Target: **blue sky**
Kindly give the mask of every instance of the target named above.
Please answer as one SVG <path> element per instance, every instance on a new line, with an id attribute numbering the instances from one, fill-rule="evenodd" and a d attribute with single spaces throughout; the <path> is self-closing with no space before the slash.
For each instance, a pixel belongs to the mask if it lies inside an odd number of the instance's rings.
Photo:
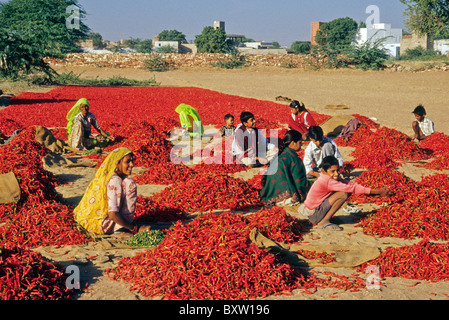
<path id="1" fill-rule="evenodd" d="M 342 17 L 350 17 L 357 21 L 364 21 L 371 15 L 365 11 L 368 6 L 375 5 L 379 8 L 381 23 L 391 23 L 393 28 L 404 28 L 404 18 L 403 14 L 405 7 L 399 0 L 315 0 L 311 1 L 301 0 L 165 0 L 161 1 L 147 0 L 79 0 L 79 4 L 87 11 L 86 24 L 95 32 L 100 33 L 104 39 L 114 41 L 131 38 L 151 39 L 163 30 L 175 29 L 185 34 L 188 41 L 195 39 L 195 35 L 199 35 L 205 26 L 212 26 L 215 20 L 225 21 L 227 34 L 241 34 L 258 41 L 278 41 L 281 45 L 288 46 L 295 41 L 310 41 L 310 25 L 312 21 L 321 21 L 325 22 Z"/>

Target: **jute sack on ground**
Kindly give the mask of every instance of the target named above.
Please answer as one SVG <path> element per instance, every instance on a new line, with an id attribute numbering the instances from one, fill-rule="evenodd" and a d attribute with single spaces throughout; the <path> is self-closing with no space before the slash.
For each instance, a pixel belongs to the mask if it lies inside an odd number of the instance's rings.
<path id="1" fill-rule="evenodd" d="M 255 227 L 250 234 L 250 240 L 260 248 L 269 250 L 268 251 L 278 255 L 285 261 L 290 264 L 297 266 L 308 267 L 350 268 L 352 268 L 360 265 L 366 262 L 373 260 L 379 256 L 381 252 L 379 248 L 375 247 L 361 246 L 344 246 L 331 244 L 327 245 L 294 244 L 290 245 L 282 243 L 278 243 L 264 236 Z M 324 252 L 331 254 L 334 254 L 336 261 L 334 262 L 324 264 L 317 260 L 306 258 L 295 252 L 301 249 L 309 251 Z"/>
<path id="2" fill-rule="evenodd" d="M 63 153 L 64 151 L 64 147 L 66 144 L 63 140 L 57 139 L 54 136 L 49 129 L 46 128 L 41 126 L 35 126 L 35 140 L 53 152 L 59 153 Z"/>
<path id="3" fill-rule="evenodd" d="M 353 117 L 354 116 L 346 115 L 338 115 L 330 118 L 320 126 L 323 130 L 324 135 L 326 136 L 333 137 L 337 137 L 346 125 Z"/>
<path id="4" fill-rule="evenodd" d="M 10 172 L 8 173 L 0 175 L 0 204 L 16 203 L 20 200 L 21 194 L 21 190 L 18 182 L 14 173 Z"/>

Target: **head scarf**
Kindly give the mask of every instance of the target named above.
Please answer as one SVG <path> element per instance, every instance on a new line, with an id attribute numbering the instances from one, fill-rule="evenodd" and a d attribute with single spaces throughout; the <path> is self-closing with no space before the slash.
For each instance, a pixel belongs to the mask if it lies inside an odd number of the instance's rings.
<path id="1" fill-rule="evenodd" d="M 201 118 L 200 117 L 197 110 L 193 107 L 189 105 L 185 104 L 180 104 L 175 110 L 179 115 L 181 126 L 187 128 L 194 124 L 190 123 L 189 116 L 192 117 L 200 132 L 189 132 L 190 135 L 194 137 L 201 137 L 204 133 L 204 129 Z"/>
<path id="2" fill-rule="evenodd" d="M 116 166 L 117 166 L 121 159 L 132 152 L 126 148 L 118 148 L 111 152 L 106 158 L 96 173 L 95 178 L 90 183 L 82 199 L 74 211 L 75 220 L 86 230 L 95 234 L 100 235 L 104 234 L 102 227 L 103 219 L 108 216 L 108 207 L 107 184 L 115 173 Z"/>
<path id="3" fill-rule="evenodd" d="M 83 99 L 79 99 L 78 101 L 71 109 L 68 113 L 66 117 L 67 121 L 68 121 L 67 128 L 68 132 L 68 136 L 70 137 L 72 130 L 73 124 L 73 120 L 76 115 L 80 113 L 80 111 L 79 107 L 82 105 L 86 105 L 90 107 L 90 103 L 89 102 L 86 98 L 81 98 Z"/>

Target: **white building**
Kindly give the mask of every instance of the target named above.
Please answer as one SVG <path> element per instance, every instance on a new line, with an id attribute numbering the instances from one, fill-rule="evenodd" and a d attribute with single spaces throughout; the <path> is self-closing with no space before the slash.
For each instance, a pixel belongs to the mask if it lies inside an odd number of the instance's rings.
<path id="1" fill-rule="evenodd" d="M 179 45 L 178 41 L 153 41 L 153 51 L 157 52 L 159 48 L 166 47 L 168 46 L 174 48 L 176 53 L 177 52 L 179 51 Z"/>
<path id="2" fill-rule="evenodd" d="M 444 39 L 442 40 L 435 40 L 434 43 L 434 50 L 439 51 L 440 51 L 442 55 L 446 55 L 449 54 L 449 41 L 448 39 Z"/>
<path id="3" fill-rule="evenodd" d="M 355 36 L 355 40 L 357 44 L 362 44 L 369 40 L 372 43 L 382 39 L 383 46 L 390 54 L 390 55 L 395 57 L 399 55 L 400 44 L 401 42 L 403 30 L 398 28 L 392 28 L 390 23 L 380 23 L 378 24 L 373 24 L 371 28 L 360 28 Z"/>

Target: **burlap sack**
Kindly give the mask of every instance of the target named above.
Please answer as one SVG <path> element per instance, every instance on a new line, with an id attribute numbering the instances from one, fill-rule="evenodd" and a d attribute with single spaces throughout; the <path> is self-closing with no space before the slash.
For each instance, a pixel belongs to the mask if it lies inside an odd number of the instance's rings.
<path id="1" fill-rule="evenodd" d="M 334 244 L 324 245 L 319 245 L 297 244 L 289 245 L 281 243 L 278 243 L 264 236 L 255 227 L 250 234 L 251 241 L 256 244 L 259 248 L 267 250 L 279 256 L 288 263 L 296 266 L 307 267 L 347 268 L 352 268 L 360 265 L 366 262 L 373 260 L 379 256 L 381 252 L 379 248 L 356 245 L 352 246 L 343 246 Z M 305 258 L 296 252 L 300 249 L 310 251 L 333 253 L 336 261 L 334 262 L 323 264 L 318 260 Z"/>
<path id="2" fill-rule="evenodd" d="M 21 194 L 21 190 L 18 182 L 14 173 L 10 171 L 9 173 L 0 175 L 0 204 L 16 203 L 20 200 Z"/>
<path id="3" fill-rule="evenodd" d="M 324 135 L 330 137 L 337 137 L 346 125 L 353 117 L 354 116 L 346 115 L 338 115 L 330 118 L 320 126 L 323 130 Z"/>
<path id="4" fill-rule="evenodd" d="M 64 151 L 64 146 L 66 146 L 66 144 L 63 140 L 57 139 L 54 137 L 50 130 L 44 127 L 40 126 L 35 126 L 35 130 L 36 132 L 35 136 L 35 140 L 40 143 L 53 152 L 59 153 L 63 153 Z"/>

